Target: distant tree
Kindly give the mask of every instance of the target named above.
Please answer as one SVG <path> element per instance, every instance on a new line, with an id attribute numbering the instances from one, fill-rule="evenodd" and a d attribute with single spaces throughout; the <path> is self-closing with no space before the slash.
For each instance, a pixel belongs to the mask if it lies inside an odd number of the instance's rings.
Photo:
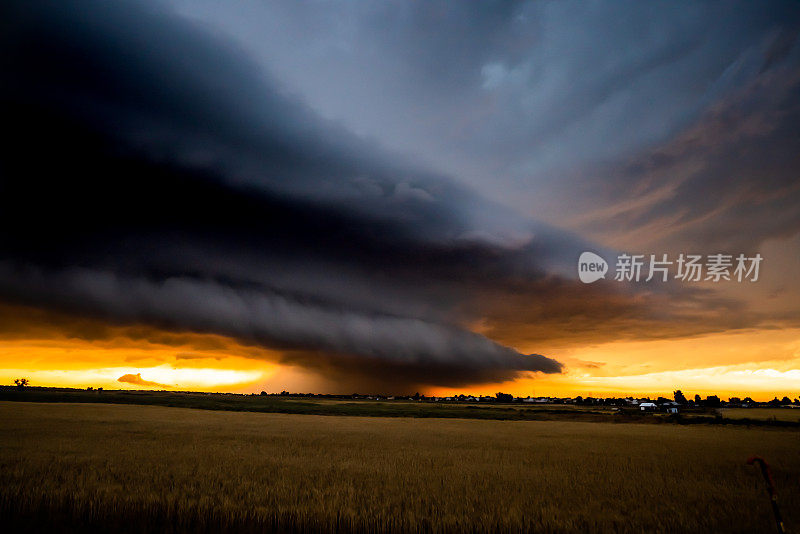
<path id="1" fill-rule="evenodd" d="M 505 393 L 499 392 L 497 393 L 496 394 L 496 398 L 498 402 L 512 402 L 513 400 L 513 395 Z"/>
<path id="2" fill-rule="evenodd" d="M 22 389 L 29 385 L 29 380 L 26 378 L 20 378 L 14 380 L 15 385 L 19 388 Z"/>
<path id="3" fill-rule="evenodd" d="M 418 392 L 416 392 L 413 397 L 414 400 L 419 400 L 420 398 L 420 393 Z"/>
<path id="4" fill-rule="evenodd" d="M 705 405 L 711 407 L 719 407 L 721 403 L 719 397 L 715 395 L 710 395 L 712 396 L 707 396 L 705 401 Z"/>
<path id="5" fill-rule="evenodd" d="M 774 399 L 768 402 L 768 405 L 774 407 L 780 406 L 781 402 L 781 401 L 777 399 L 777 397 L 774 398 Z"/>
<path id="6" fill-rule="evenodd" d="M 674 392 L 674 401 L 680 404 L 687 404 L 687 400 L 681 390 L 677 390 L 675 391 Z"/>
<path id="7" fill-rule="evenodd" d="M 261 396 L 266 396 L 267 394 L 267 392 L 262 390 L 260 393 Z"/>
<path id="8" fill-rule="evenodd" d="M 784 405 L 789 405 L 793 402 L 786 396 L 784 396 L 781 401 L 781 404 Z"/>
<path id="9" fill-rule="evenodd" d="M 701 404 L 702 402 L 702 400 L 699 394 L 697 394 L 694 396 L 694 400 L 696 404 Z"/>

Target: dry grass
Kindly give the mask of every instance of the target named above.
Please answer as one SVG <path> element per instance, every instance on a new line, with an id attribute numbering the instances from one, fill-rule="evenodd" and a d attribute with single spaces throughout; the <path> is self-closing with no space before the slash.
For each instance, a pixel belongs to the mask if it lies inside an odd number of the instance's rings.
<path id="1" fill-rule="evenodd" d="M 0 402 L 0 510 L 7 525 L 56 530 L 88 530 L 144 532 L 286 531 L 291 532 L 536 532 L 643 531 L 772 532 L 774 527 L 761 476 L 744 462 L 748 455 L 757 453 L 771 461 L 789 531 L 800 531 L 800 431 L 775 429 L 537 421 L 533 422 L 340 417 L 224 412 L 141 406 L 13 403 Z"/>

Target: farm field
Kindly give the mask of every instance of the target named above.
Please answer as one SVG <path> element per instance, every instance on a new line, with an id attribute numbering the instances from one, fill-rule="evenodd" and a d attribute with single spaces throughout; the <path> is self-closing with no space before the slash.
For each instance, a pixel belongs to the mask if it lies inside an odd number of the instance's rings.
<path id="1" fill-rule="evenodd" d="M 390 417 L 455 418 L 486 419 L 535 420 L 570 417 L 577 420 L 601 421 L 613 419 L 614 413 L 611 409 L 603 407 L 560 405 L 497 404 L 489 403 L 480 404 L 394 400 L 337 399 L 229 394 L 211 394 L 192 392 L 109 390 L 103 392 L 72 389 L 36 388 L 0 387 L 0 401 L 7 401 L 137 404 L 217 410 L 262 412 L 296 414 Z M 629 414 L 633 420 L 641 419 L 641 415 L 636 409 Z"/>
<path id="2" fill-rule="evenodd" d="M 800 429 L 800 411 L 785 408 L 733 410 L 734 417 L 727 417 L 725 411 L 711 408 L 687 409 L 676 415 L 654 412 L 642 412 L 634 407 L 618 409 L 610 406 L 557 404 L 436 402 L 400 400 L 343 399 L 296 396 L 246 395 L 238 394 L 162 391 L 107 390 L 103 391 L 60 388 L 23 388 L 0 386 L 0 401 L 145 405 L 232 411 L 339 416 L 441 418 L 531 421 L 538 420 L 629 423 L 665 423 L 752 426 L 773 426 Z"/>
<path id="3" fill-rule="evenodd" d="M 800 422 L 800 409 L 774 408 L 723 408 L 718 411 L 723 417 L 731 419 L 742 419 L 746 418 L 756 420 Z"/>
<path id="4" fill-rule="evenodd" d="M 237 532 L 569 532 L 606 531 L 631 532 L 773 532 L 775 528 L 761 475 L 744 461 L 755 452 L 771 462 L 788 531 L 800 528 L 800 432 L 794 429 L 690 425 L 616 424 L 567 421 L 510 421 L 454 419 L 349 417 L 216 411 L 134 405 L 0 402 L 0 517 L 16 531 Z"/>

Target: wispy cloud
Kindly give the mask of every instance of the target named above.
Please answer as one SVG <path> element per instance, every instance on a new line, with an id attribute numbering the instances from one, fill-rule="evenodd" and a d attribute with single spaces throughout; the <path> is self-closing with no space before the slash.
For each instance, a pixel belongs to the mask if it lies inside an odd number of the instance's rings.
<path id="1" fill-rule="evenodd" d="M 140 386 L 144 386 L 158 388 L 172 388 L 173 386 L 168 385 L 146 380 L 142 378 L 141 373 L 137 373 L 135 374 L 127 374 L 120 376 L 117 380 L 118 382 L 127 383 Z"/>

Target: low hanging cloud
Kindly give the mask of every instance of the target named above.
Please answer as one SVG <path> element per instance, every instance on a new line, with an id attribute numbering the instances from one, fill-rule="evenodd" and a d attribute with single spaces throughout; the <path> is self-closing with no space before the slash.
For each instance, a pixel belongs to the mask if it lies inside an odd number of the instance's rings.
<path id="1" fill-rule="evenodd" d="M 146 380 L 142 378 L 141 373 L 135 374 L 127 374 L 120 376 L 117 380 L 118 382 L 131 384 L 141 386 L 165 389 L 171 388 L 172 386 L 151 381 Z"/>
<path id="2" fill-rule="evenodd" d="M 365 365 L 385 364 L 392 367 L 413 367 L 421 380 L 449 382 L 448 375 L 457 376 L 456 383 L 485 380 L 485 375 L 507 377 L 523 372 L 558 373 L 562 364 L 538 354 L 524 355 L 464 329 L 411 317 L 371 314 L 356 310 L 343 310 L 320 304 L 304 303 L 278 294 L 232 287 L 188 278 L 171 278 L 154 283 L 141 279 L 125 279 L 110 273 L 75 270 L 64 273 L 27 272 L 15 270 L 18 295 L 61 306 L 77 299 L 87 311 L 133 322 L 146 322 L 169 328 L 189 328 L 195 331 L 214 332 L 287 350 L 284 362 L 295 363 L 295 355 L 316 351 L 333 362 L 353 357 Z M 0 278 L 9 279 L 10 273 L 0 263 Z"/>

